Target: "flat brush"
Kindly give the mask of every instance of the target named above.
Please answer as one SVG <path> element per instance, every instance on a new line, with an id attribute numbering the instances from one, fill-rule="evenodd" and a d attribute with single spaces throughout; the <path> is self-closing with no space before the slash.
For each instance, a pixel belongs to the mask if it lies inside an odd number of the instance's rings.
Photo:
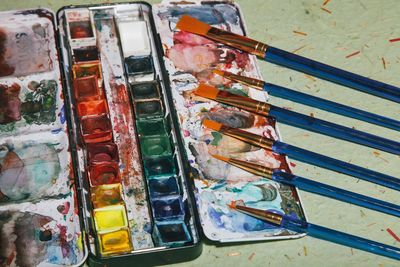
<path id="1" fill-rule="evenodd" d="M 288 173 L 283 172 L 279 170 L 274 170 L 268 167 L 249 162 L 231 158 L 224 157 L 220 155 L 212 155 L 213 157 L 249 172 L 250 173 L 270 179 L 279 183 L 297 187 L 302 190 L 341 201 L 377 211 L 399 217 L 400 215 L 400 206 L 373 198 L 335 187 L 317 182 Z"/>
<path id="2" fill-rule="evenodd" d="M 256 89 L 264 91 L 270 95 L 282 98 L 330 112 L 349 117 L 374 124 L 395 130 L 400 131 L 400 121 L 395 120 L 348 106 L 342 104 L 327 100 L 303 93 L 287 88 L 269 83 L 253 78 L 243 76 L 220 70 L 214 70 L 213 72 L 230 80 L 244 84 Z"/>
<path id="3" fill-rule="evenodd" d="M 309 223 L 306 221 L 284 215 L 279 214 L 267 211 L 248 207 L 244 205 L 243 201 L 233 201 L 229 207 L 237 211 L 277 226 L 283 227 L 283 228 L 300 233 L 305 233 L 310 236 L 320 239 L 343 245 L 390 258 L 400 260 L 400 249 L 395 247 L 349 234 L 313 224 Z"/>
<path id="4" fill-rule="evenodd" d="M 400 88 L 374 80 L 343 70 L 291 53 L 282 50 L 237 34 L 222 30 L 211 26 L 188 15 L 183 15 L 178 22 L 176 27 L 181 30 L 200 35 L 221 43 L 258 56 L 266 61 L 311 75 L 323 79 L 348 87 L 386 99 L 399 103 L 400 101 Z"/>
<path id="5" fill-rule="evenodd" d="M 316 153 L 294 146 L 278 141 L 239 129 L 230 127 L 211 120 L 204 119 L 203 122 L 204 126 L 210 129 L 253 145 L 279 154 L 283 154 L 300 161 L 324 168 L 342 173 L 370 182 L 400 191 L 400 179 L 364 168 Z"/>
<path id="6" fill-rule="evenodd" d="M 262 116 L 270 116 L 274 117 L 279 121 L 292 126 L 337 138 L 367 146 L 384 151 L 398 155 L 400 154 L 400 143 L 387 139 L 360 131 L 308 116 L 292 111 L 288 110 L 246 97 L 219 90 L 214 87 L 203 84 L 200 84 L 194 94 L 225 104 L 240 108 Z"/>

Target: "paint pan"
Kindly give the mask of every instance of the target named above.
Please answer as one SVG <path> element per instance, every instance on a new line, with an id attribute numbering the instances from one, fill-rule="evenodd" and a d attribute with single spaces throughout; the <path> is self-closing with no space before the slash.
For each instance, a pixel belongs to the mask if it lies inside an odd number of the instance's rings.
<path id="1" fill-rule="evenodd" d="M 84 77 L 78 78 L 77 78 L 73 81 L 74 95 L 77 102 L 83 101 L 100 99 L 102 95 L 102 93 L 101 89 L 98 85 L 98 81 L 97 76 L 93 75 L 92 75 Z"/>
<path id="2" fill-rule="evenodd" d="M 173 247 L 180 246 L 186 243 L 191 241 L 191 237 L 187 227 L 184 222 L 177 220 L 179 221 L 174 221 L 156 222 L 155 228 L 153 233 L 153 237 L 160 246 Z"/>
<path id="3" fill-rule="evenodd" d="M 102 83 L 102 76 L 101 65 L 99 61 L 93 61 L 95 62 L 85 63 L 78 63 L 73 65 L 72 68 L 73 75 L 73 79 L 85 77 L 93 75 L 97 77 L 99 86 L 101 87 Z"/>
<path id="4" fill-rule="evenodd" d="M 164 177 L 168 177 L 172 176 L 176 174 L 176 165 L 172 157 L 166 156 L 168 157 L 159 157 L 151 159 L 145 159 L 144 162 L 144 168 L 146 176 L 146 177 L 151 178 Z"/>
<path id="5" fill-rule="evenodd" d="M 148 181 L 150 194 L 154 198 L 167 196 L 172 195 L 178 195 L 179 193 L 179 188 L 178 183 L 176 177 L 173 176 L 168 178 L 163 178 L 151 179 Z"/>
<path id="6" fill-rule="evenodd" d="M 140 20 L 118 20 L 118 27 L 121 43 L 123 54 L 125 58 L 133 56 L 138 57 L 143 56 L 147 56 L 151 54 L 151 50 L 150 41 L 147 29 L 147 25 L 146 21 Z"/>
<path id="7" fill-rule="evenodd" d="M 100 252 L 105 255 L 112 254 L 122 254 L 133 250 L 130 233 L 128 228 L 124 228 L 114 231 L 101 232 L 99 235 L 99 242 Z"/>
<path id="8" fill-rule="evenodd" d="M 90 116 L 82 117 L 80 121 L 81 121 L 81 132 L 85 143 L 91 143 L 111 141 L 112 137 L 112 132 L 111 123 L 106 113 L 98 116 Z"/>
<path id="9" fill-rule="evenodd" d="M 142 154 L 144 158 L 157 158 L 172 155 L 173 152 L 170 140 L 168 136 L 164 135 L 161 136 L 141 137 L 140 136 L 140 141 Z"/>
<path id="10" fill-rule="evenodd" d="M 154 73 L 154 69 L 153 60 L 151 55 L 147 56 L 132 56 L 125 58 L 125 66 L 127 74 L 130 75 L 149 74 Z"/>
<path id="11" fill-rule="evenodd" d="M 66 12 L 67 32 L 70 41 L 69 42 L 72 48 L 76 48 L 86 46 L 96 46 L 96 38 L 92 21 L 89 10 L 85 8 L 80 8 L 78 9 L 70 10 Z"/>
<path id="12" fill-rule="evenodd" d="M 56 46 L 55 39 L 52 32 L 53 30 L 51 22 L 45 18 L 39 19 L 32 25 L 27 25 L 30 23 L 14 23 L 10 20 L 0 26 L 0 77 L 14 76 L 15 77 L 53 71 L 54 67 L 58 68 L 58 65 L 54 65 L 53 57 L 56 57 L 55 46 Z"/>
<path id="13" fill-rule="evenodd" d="M 179 218 L 183 219 L 184 213 L 183 205 L 181 197 L 177 196 L 173 196 L 175 197 L 169 197 L 153 199 L 151 202 L 152 202 L 152 206 L 154 214 L 154 217 L 158 220 L 170 220 L 174 218 Z"/>
<path id="14" fill-rule="evenodd" d="M 114 162 L 108 162 L 106 163 L 98 164 L 90 166 L 89 169 L 89 178 L 91 186 L 98 186 L 106 184 L 109 184 L 120 183 L 121 181 L 120 177 L 118 164 Z"/>
<path id="15" fill-rule="evenodd" d="M 142 136 L 163 135 L 164 135 L 170 132 L 170 126 L 164 118 L 155 118 L 157 119 L 153 119 L 141 120 L 136 122 L 137 128 L 138 133 Z"/>
<path id="16" fill-rule="evenodd" d="M 105 184 L 94 187 L 91 188 L 91 198 L 94 209 L 112 205 L 123 204 L 122 191 L 122 185 L 118 183 L 113 183 L 115 184 Z"/>
<path id="17" fill-rule="evenodd" d="M 21 120 L 21 101 L 19 97 L 21 86 L 15 83 L 11 86 L 0 84 L 0 124 L 6 124 L 17 121 Z"/>
<path id="18" fill-rule="evenodd" d="M 134 104 L 136 117 L 140 119 L 144 118 L 144 119 L 161 117 L 164 115 L 163 108 L 161 101 L 157 100 L 154 100 L 150 101 L 145 101 L 135 102 Z"/>
<path id="19" fill-rule="evenodd" d="M 159 82 L 157 81 L 152 81 L 152 82 L 132 83 L 130 84 L 131 94 L 132 92 L 132 97 L 134 100 L 153 99 L 155 98 L 158 99 L 160 98 L 159 87 Z"/>
<path id="20" fill-rule="evenodd" d="M 94 216 L 95 226 L 98 231 L 107 231 L 116 230 L 128 226 L 126 214 L 125 207 L 124 205 L 114 205 L 112 206 L 107 206 L 102 208 L 94 209 Z"/>
<path id="21" fill-rule="evenodd" d="M 102 100 L 97 100 L 81 102 L 77 104 L 77 112 L 79 117 L 89 116 L 92 115 L 96 115 L 107 114 L 108 112 L 108 108 L 107 104 L 104 99 L 100 99 Z"/>
<path id="22" fill-rule="evenodd" d="M 118 152 L 118 148 L 114 143 L 110 142 L 106 143 L 94 143 L 86 145 L 88 158 L 89 165 L 101 164 L 107 162 L 116 162 L 116 164 L 119 160 Z"/>
<path id="23" fill-rule="evenodd" d="M 96 46 L 92 46 L 94 47 L 85 47 L 73 49 L 73 59 L 76 63 L 83 62 L 98 61 L 99 59 L 99 52 Z"/>

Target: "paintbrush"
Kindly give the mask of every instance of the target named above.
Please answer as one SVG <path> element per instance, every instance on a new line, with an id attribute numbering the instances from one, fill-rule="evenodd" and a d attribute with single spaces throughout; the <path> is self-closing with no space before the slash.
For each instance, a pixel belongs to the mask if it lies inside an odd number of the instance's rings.
<path id="1" fill-rule="evenodd" d="M 366 196 L 321 183 L 317 182 L 278 170 L 274 170 L 268 167 L 249 162 L 231 158 L 229 158 L 214 154 L 213 157 L 256 175 L 264 177 L 280 183 L 296 187 L 305 191 L 327 197 L 377 211 L 395 216 L 400 218 L 400 206 L 387 202 Z"/>
<path id="2" fill-rule="evenodd" d="M 345 233 L 317 225 L 309 223 L 306 221 L 295 218 L 285 215 L 263 210 L 247 207 L 243 201 L 232 201 L 229 207 L 237 211 L 248 215 L 269 223 L 293 231 L 300 233 L 305 233 L 313 237 L 324 240 L 343 245 L 390 258 L 400 260 L 400 249 L 398 248 L 381 243 Z"/>
<path id="3" fill-rule="evenodd" d="M 360 131 L 329 122 L 271 105 L 267 103 L 259 101 L 246 97 L 230 93 L 226 91 L 221 91 L 212 86 L 200 84 L 194 94 L 225 104 L 233 106 L 264 116 L 270 116 L 274 117 L 279 121 L 284 123 L 290 125 L 322 134 L 337 138 L 367 146 L 384 151 L 398 155 L 400 154 L 400 143 L 387 139 Z"/>
<path id="4" fill-rule="evenodd" d="M 285 51 L 251 39 L 246 37 L 213 27 L 188 15 L 183 15 L 178 22 L 176 27 L 181 30 L 200 35 L 221 43 L 258 56 L 266 61 L 295 70 L 323 79 L 389 100 L 400 103 L 400 88 L 374 80 L 343 70 L 303 57 Z"/>
<path id="5" fill-rule="evenodd" d="M 375 114 L 351 107 L 342 104 L 327 100 L 303 93 L 287 88 L 269 83 L 253 78 L 243 76 L 220 70 L 214 70 L 213 72 L 230 80 L 244 84 L 256 89 L 268 92 L 268 94 L 316 108 L 363 121 L 399 131 L 400 129 L 400 121 L 395 120 Z"/>
<path id="6" fill-rule="evenodd" d="M 206 119 L 203 120 L 203 125 L 208 128 L 258 147 L 280 154 L 284 154 L 294 159 L 317 166 L 342 173 L 367 181 L 400 191 L 400 179 L 364 168 L 316 153 L 281 142 L 239 129 L 230 127 L 214 121 Z"/>

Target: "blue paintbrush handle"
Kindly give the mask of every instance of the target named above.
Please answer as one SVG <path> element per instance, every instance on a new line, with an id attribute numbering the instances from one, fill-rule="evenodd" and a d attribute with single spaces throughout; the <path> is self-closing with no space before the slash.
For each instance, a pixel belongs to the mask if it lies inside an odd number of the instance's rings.
<path id="1" fill-rule="evenodd" d="M 305 191 L 328 197 L 334 199 L 345 202 L 349 203 L 395 216 L 400 217 L 400 206 L 373 198 L 342 189 L 317 182 L 297 176 L 287 173 L 280 171 L 274 171 L 272 179 L 275 181 L 286 184 L 294 186 Z"/>
<path id="2" fill-rule="evenodd" d="M 287 229 L 298 232 L 302 233 L 306 233 L 310 236 L 320 239 L 343 245 L 376 254 L 395 259 L 400 260 L 400 249 L 395 247 L 384 244 L 363 238 L 320 226 L 316 225 L 300 220 L 289 217 L 284 214 L 281 224 L 281 226 Z"/>
<path id="3" fill-rule="evenodd" d="M 400 103 L 400 88 L 374 80 L 324 64 L 280 49 L 272 47 L 268 47 L 267 51 L 264 58 L 266 61 L 292 69 L 323 79 L 348 87 L 380 97 L 388 99 L 398 103 Z"/>
<path id="4" fill-rule="evenodd" d="M 367 181 L 377 184 L 400 191 L 400 179 L 384 174 L 355 165 L 306 150 L 301 148 L 277 141 L 275 141 L 272 147 L 273 151 L 279 154 L 284 154 L 294 159 L 317 166 L 349 175 Z"/>
<path id="5" fill-rule="evenodd" d="M 275 96 L 289 100 L 306 105 L 341 115 L 353 118 L 399 131 L 400 131 L 400 121 L 395 120 L 375 114 L 358 109 L 354 108 L 331 101 L 327 100 L 303 93 L 294 90 L 279 86 L 273 84 L 265 83 L 264 87 L 264 91 L 266 91 L 271 95 Z"/>
<path id="6" fill-rule="evenodd" d="M 400 143 L 394 141 L 370 134 L 332 123 L 295 112 L 274 106 L 271 106 L 269 114 L 274 117 L 279 121 L 284 123 L 290 125 L 311 131 L 352 142 L 367 146 L 384 151 L 398 155 L 400 154 Z"/>

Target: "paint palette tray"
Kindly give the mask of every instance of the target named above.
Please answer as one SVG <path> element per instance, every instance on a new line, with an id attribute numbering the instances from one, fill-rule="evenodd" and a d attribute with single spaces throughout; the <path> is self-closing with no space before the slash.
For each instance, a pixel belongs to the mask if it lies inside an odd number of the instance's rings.
<path id="1" fill-rule="evenodd" d="M 54 266 L 79 265 L 85 261 L 87 252 L 83 239 L 83 233 L 79 215 L 76 189 L 66 121 L 66 117 L 56 43 L 56 29 L 53 13 L 43 9 L 12 12 L 2 12 L 0 19 L 0 50 L 4 53 L 0 57 L 0 233 L 0 266 L 25 266 L 50 265 Z"/>
<path id="2" fill-rule="evenodd" d="M 88 235 L 89 257 L 91 264 L 119 263 L 129 261 L 131 257 L 145 257 L 154 259 L 154 253 L 160 255 L 161 261 L 165 261 L 165 255 L 177 262 L 198 255 L 201 250 L 195 209 L 188 183 L 184 150 L 178 142 L 178 129 L 172 117 L 172 107 L 160 54 L 160 47 L 152 20 L 151 6 L 141 3 L 107 5 L 84 7 L 65 7 L 58 14 L 60 27 L 61 45 L 66 81 L 66 96 L 72 139 L 76 146 L 75 152 L 77 176 L 81 190 L 84 210 L 83 214 Z M 183 252 L 173 253 L 185 249 L 185 257 Z"/>

